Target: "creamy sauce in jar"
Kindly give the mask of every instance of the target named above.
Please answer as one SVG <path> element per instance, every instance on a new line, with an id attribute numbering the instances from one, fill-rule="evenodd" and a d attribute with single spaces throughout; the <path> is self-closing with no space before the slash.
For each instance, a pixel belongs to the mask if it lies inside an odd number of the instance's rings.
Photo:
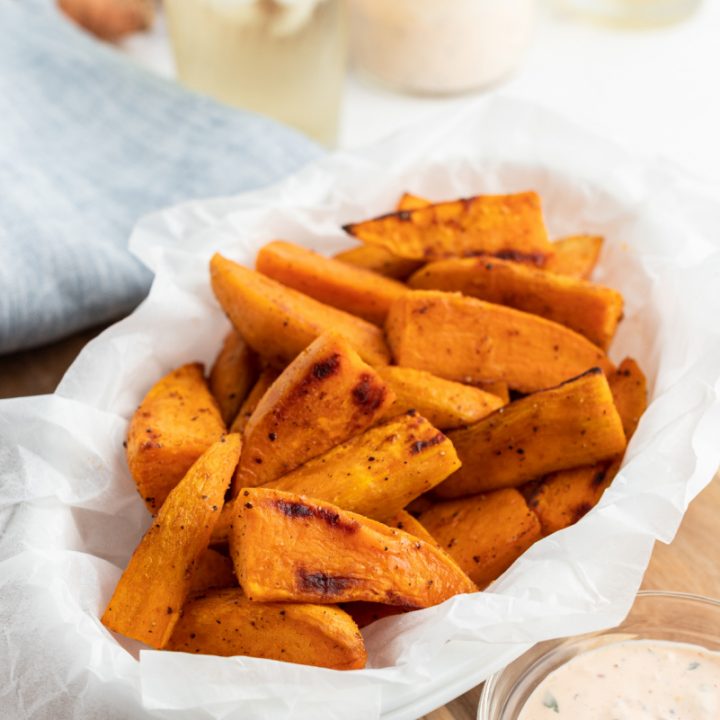
<path id="1" fill-rule="evenodd" d="M 518 720 L 557 720 L 561 719 L 592 720 L 720 720 L 720 654 L 695 645 L 653 640 L 631 640 L 614 643 L 578 655 L 549 674 L 534 690 L 520 712 Z"/>

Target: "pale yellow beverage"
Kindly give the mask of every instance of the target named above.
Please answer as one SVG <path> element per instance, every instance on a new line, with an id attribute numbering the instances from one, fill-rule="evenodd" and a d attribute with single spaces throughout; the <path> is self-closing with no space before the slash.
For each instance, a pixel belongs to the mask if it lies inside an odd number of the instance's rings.
<path id="1" fill-rule="evenodd" d="M 344 0 L 165 0 L 167 18 L 179 79 L 188 87 L 230 104 L 264 114 L 293 126 L 326 145 L 333 145 L 336 139 L 340 102 L 345 70 L 347 46 Z"/>

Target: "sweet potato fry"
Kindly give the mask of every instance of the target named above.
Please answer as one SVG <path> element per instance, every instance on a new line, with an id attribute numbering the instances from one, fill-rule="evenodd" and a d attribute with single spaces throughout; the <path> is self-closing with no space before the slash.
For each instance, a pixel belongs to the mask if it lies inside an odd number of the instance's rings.
<path id="1" fill-rule="evenodd" d="M 345 611 L 330 605 L 258 603 L 249 601 L 239 588 L 211 591 L 188 601 L 167 645 L 169 650 L 225 656 L 241 655 L 346 670 L 364 667 L 367 657 L 362 637 L 355 622 Z"/>
<path id="2" fill-rule="evenodd" d="M 249 345 L 272 364 L 282 367 L 293 359 L 315 339 L 330 329 L 345 338 L 369 364 L 381 365 L 389 363 L 389 354 L 381 329 L 362 319 L 328 306 L 249 269 L 216 254 L 210 263 L 212 287 L 219 302 L 234 325 Z"/>
<path id="3" fill-rule="evenodd" d="M 460 466 L 454 448 L 444 435 L 420 415 L 405 415 L 374 427 L 313 459 L 281 478 L 265 485 L 271 488 L 303 495 L 332 503 L 344 509 L 376 519 L 382 520 L 396 514 L 410 501 L 438 484 Z"/>
<path id="4" fill-rule="evenodd" d="M 377 370 L 379 374 L 395 394 L 396 400 L 386 413 L 388 418 L 414 409 L 436 427 L 442 430 L 455 428 L 474 423 L 504 405 L 503 401 L 497 396 L 474 387 L 443 379 L 421 370 L 394 366 L 386 366 Z"/>
<path id="5" fill-rule="evenodd" d="M 404 607 L 373 602 L 358 601 L 341 604 L 342 609 L 350 615 L 359 628 L 363 628 L 378 620 L 395 615 L 402 614 L 414 608 L 404 608 Z"/>
<path id="6" fill-rule="evenodd" d="M 467 575 L 482 589 L 497 578 L 529 547 L 541 537 L 540 524 L 534 513 L 530 511 L 521 494 L 516 489 L 504 489 L 480 495 L 438 503 L 420 515 L 420 521 Z"/>
<path id="7" fill-rule="evenodd" d="M 596 366 L 608 371 L 612 367 L 603 352 L 582 336 L 558 324 L 528 313 L 456 294 L 437 291 L 416 291 L 405 295 L 393 303 L 386 324 L 387 337 L 398 365 L 428 371 L 440 377 L 472 384 L 487 380 L 505 380 L 511 389 L 526 393 L 553 386 Z"/>
<path id="8" fill-rule="evenodd" d="M 462 257 L 487 254 L 542 266 L 554 250 L 547 237 L 538 195 L 532 191 L 513 195 L 477 196 L 466 199 L 434 204 L 412 210 L 403 210 L 363 222 L 346 225 L 345 230 L 366 244 L 380 245 L 396 255 L 412 259 L 429 261 L 452 257 Z"/>
<path id="9" fill-rule="evenodd" d="M 284 601 L 329 603 L 362 600 L 418 608 L 438 604 L 458 593 L 474 592 L 475 586 L 438 548 L 404 532 L 339 508 L 334 505 L 267 488 L 254 488 L 242 490 L 241 503 L 230 537 L 231 556 L 241 585 L 250 599 L 257 601 Z"/>
<path id="10" fill-rule="evenodd" d="M 354 267 L 342 261 L 325 257 L 300 246 L 281 241 L 274 241 L 262 247 L 257 256 L 256 268 L 260 273 L 319 301 L 379 325 L 383 324 L 391 303 L 406 292 L 407 288 L 404 284 L 365 269 Z"/>
<path id="11" fill-rule="evenodd" d="M 547 535 L 575 523 L 596 505 L 605 490 L 610 484 L 620 467 L 621 457 L 617 457 L 613 460 L 551 473 L 538 482 L 532 483 L 524 490 L 528 503 L 538 517 L 542 526 L 543 534 Z M 646 385 L 645 377 L 636 362 L 627 357 L 610 376 L 608 381 L 627 439 L 630 439 L 647 404 Z"/>
<path id="12" fill-rule="evenodd" d="M 333 257 L 338 261 L 397 280 L 404 280 L 422 266 L 423 262 L 405 258 L 397 257 L 383 247 L 367 245 L 361 245 L 338 253 Z"/>
<path id="13" fill-rule="evenodd" d="M 553 471 L 590 464 L 613 457 L 625 449 L 626 442 L 621 420 L 615 407 L 607 381 L 600 369 L 594 369 L 557 387 L 530 395 L 507 406 L 469 427 L 448 433 L 462 463 L 462 467 L 436 488 L 434 492 L 440 497 L 451 498 L 507 487 L 514 487 Z"/>
<path id="14" fill-rule="evenodd" d="M 503 405 L 510 403 L 510 394 L 507 382 L 501 380 L 487 381 L 478 381 L 474 383 L 475 386 L 487 393 L 497 396 L 501 400 Z"/>
<path id="15" fill-rule="evenodd" d="M 441 547 L 437 540 L 428 531 L 421 523 L 421 522 L 405 510 L 401 510 L 390 518 L 385 520 L 384 523 L 390 527 L 399 529 L 430 544 Z"/>
<path id="16" fill-rule="evenodd" d="M 396 211 L 408 211 L 426 207 L 433 204 L 431 201 L 419 196 L 406 192 L 401 197 L 397 204 Z"/>
<path id="17" fill-rule="evenodd" d="M 607 349 L 623 313 L 623 299 L 621 294 L 612 289 L 586 281 L 559 275 L 509 261 L 487 258 L 457 258 L 430 263 L 413 275 L 408 281 L 411 288 L 462 292 L 467 296 L 510 307 L 543 317 L 572 329 L 603 349 Z"/>
<path id="18" fill-rule="evenodd" d="M 225 494 L 240 453 L 240 437 L 232 433 L 212 445 L 193 465 L 185 476 L 170 493 L 151 526 L 136 549 L 118 583 L 102 618 L 103 624 L 110 629 L 159 649 L 165 646 L 180 615 L 181 609 L 189 592 L 195 568 L 209 541 L 213 527 L 219 516 Z"/>
<path id="19" fill-rule="evenodd" d="M 190 588 L 190 593 L 196 593 L 215 588 L 226 588 L 237 586 L 233 565 L 230 558 L 211 548 L 207 548 L 200 556 L 193 571 Z"/>
<path id="20" fill-rule="evenodd" d="M 217 405 L 209 390 L 203 375 L 203 366 L 198 363 L 192 363 L 174 370 L 155 384 L 145 397 L 130 421 L 127 443 L 127 458 L 130 471 L 150 512 L 157 513 L 168 494 L 205 450 L 222 436 L 226 430 Z"/>
<path id="21" fill-rule="evenodd" d="M 258 361 L 256 355 L 245 342 L 237 331 L 232 330 L 228 334 L 211 370 L 209 381 L 209 387 L 219 406 L 224 423 L 228 426 L 237 415 L 242 403 L 256 379 L 258 374 Z"/>
<path id="22" fill-rule="evenodd" d="M 382 416 L 394 400 L 394 395 L 374 370 L 366 364 L 344 339 L 331 332 L 319 337 L 288 366 L 261 399 L 245 427 L 243 449 L 233 487 L 235 496 L 241 487 L 252 487 L 272 481 L 366 429 Z"/>
<path id="23" fill-rule="evenodd" d="M 261 371 L 255 383 L 247 396 L 243 402 L 230 428 L 231 432 L 243 433 L 249 419 L 260 401 L 270 387 L 280 375 L 279 371 L 272 367 L 268 366 Z"/>
<path id="24" fill-rule="evenodd" d="M 603 245 L 603 238 L 598 236 L 578 235 L 560 239 L 553 242 L 554 254 L 548 258 L 544 269 L 551 272 L 581 279 L 589 278 L 596 264 Z"/>

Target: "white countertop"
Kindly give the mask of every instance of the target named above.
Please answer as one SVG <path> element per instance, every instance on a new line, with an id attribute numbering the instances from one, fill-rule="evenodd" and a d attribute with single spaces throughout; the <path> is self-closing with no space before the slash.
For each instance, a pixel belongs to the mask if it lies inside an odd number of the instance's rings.
<path id="1" fill-rule="evenodd" d="M 592 130 L 681 165 L 701 178 L 720 183 L 720 1 L 705 0 L 696 15 L 679 25 L 653 30 L 618 30 L 596 26 L 562 16 L 545 9 L 540 14 L 534 39 L 523 65 L 506 83 L 485 93 L 477 93 L 449 98 L 425 98 L 400 95 L 366 83 L 350 74 L 346 84 L 339 146 L 347 148 L 371 142 L 415 120 L 444 108 L 459 106 L 496 93 L 507 94 L 539 103 L 565 115 Z M 151 34 L 133 36 L 122 44 L 123 49 L 160 74 L 174 76 L 174 69 L 162 18 Z"/>

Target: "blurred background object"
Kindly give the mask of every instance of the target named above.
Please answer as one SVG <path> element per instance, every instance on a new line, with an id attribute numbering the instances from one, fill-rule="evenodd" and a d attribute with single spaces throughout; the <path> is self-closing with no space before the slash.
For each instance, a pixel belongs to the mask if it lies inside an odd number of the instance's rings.
<path id="1" fill-rule="evenodd" d="M 82 27 L 103 40 L 116 40 L 128 34 L 149 28 L 152 24 L 155 13 L 154 0 L 58 0 L 58 5 L 64 13 Z"/>
<path id="2" fill-rule="evenodd" d="M 603 23 L 621 27 L 634 28 L 647 28 L 675 23 L 686 18 L 694 12 L 700 4 L 700 0 L 556 0 L 558 7 L 580 17 Z"/>
<path id="3" fill-rule="evenodd" d="M 533 23 L 535 0 L 391 0 L 350 0 L 352 51 L 354 63 L 360 71 L 396 90 L 439 95 L 473 90 L 496 82 L 515 68 L 528 44 Z"/>
<path id="4" fill-rule="evenodd" d="M 165 0 L 167 22 L 179 80 L 188 87 L 230 104 L 264 114 L 291 125 L 328 146 L 336 142 L 342 88 L 345 75 L 347 42 L 344 0 Z"/>

